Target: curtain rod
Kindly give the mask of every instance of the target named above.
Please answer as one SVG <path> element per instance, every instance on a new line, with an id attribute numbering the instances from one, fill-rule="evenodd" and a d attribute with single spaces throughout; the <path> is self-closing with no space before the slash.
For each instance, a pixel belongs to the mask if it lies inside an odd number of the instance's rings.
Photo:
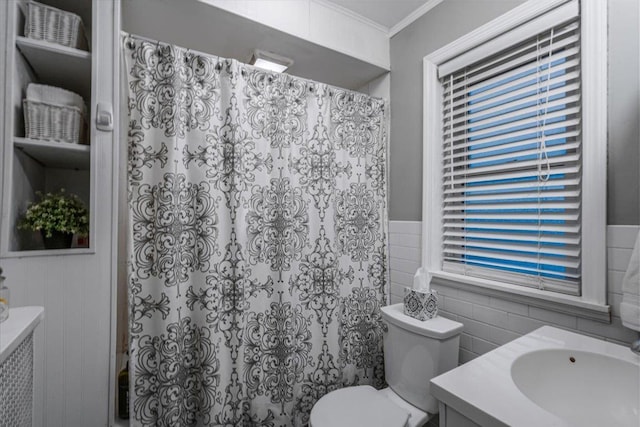
<path id="1" fill-rule="evenodd" d="M 143 36 L 126 32 L 127 31 L 120 31 L 122 37 L 123 36 L 126 38 L 138 39 L 144 41 L 154 44 L 157 46 L 159 45 L 170 46 L 174 44 L 152 39 L 148 37 Z M 212 53 L 203 52 L 188 48 L 183 48 L 188 51 L 197 55 L 206 56 L 213 56 L 218 58 L 220 57 Z"/>
<path id="2" fill-rule="evenodd" d="M 354 90 L 335 86 L 327 83 L 319 82 L 299 76 L 288 74 L 288 75 L 306 82 L 310 84 L 322 84 L 327 86 L 330 90 L 333 89 L 339 90 L 354 94 L 364 95 L 376 100 L 382 101 L 385 106 L 387 105 L 388 101 L 383 98 L 374 96 Z M 121 30 L 120 33 L 124 39 L 136 39 L 148 42 L 156 45 L 157 46 L 161 45 L 168 46 L 175 46 L 174 44 L 152 39 L 151 38 L 134 34 Z M 217 55 L 196 50 L 184 47 L 181 48 L 197 55 L 208 56 L 213 56 L 219 59 L 225 59 L 227 58 L 222 58 Z M 245 66 L 260 70 L 262 69 L 246 63 L 238 61 Z"/>

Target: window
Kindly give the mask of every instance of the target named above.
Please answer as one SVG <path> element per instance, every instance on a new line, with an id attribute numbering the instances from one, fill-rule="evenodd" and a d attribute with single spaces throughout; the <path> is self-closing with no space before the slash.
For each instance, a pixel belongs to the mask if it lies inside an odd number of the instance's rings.
<path id="1" fill-rule="evenodd" d="M 606 67 L 606 53 L 597 57 L 598 45 L 588 45 L 593 39 L 583 28 L 588 9 L 596 7 L 597 0 L 582 0 L 582 4 L 577 0 L 533 0 L 461 39 L 425 58 L 425 201 L 423 209 L 425 234 L 424 261 L 432 275 L 459 281 L 520 289 L 533 288 L 538 294 L 571 295 L 574 301 L 605 304 L 605 274 L 606 188 L 604 180 L 606 164 Z M 605 105 L 594 104 L 596 98 Z"/>
<path id="2" fill-rule="evenodd" d="M 578 295 L 580 279 L 580 183 L 581 179 L 580 126 L 580 70 L 579 25 L 577 18 L 533 37 L 500 53 L 441 78 L 444 92 L 443 115 L 443 200 L 444 270 L 481 277 L 493 278 Z"/>

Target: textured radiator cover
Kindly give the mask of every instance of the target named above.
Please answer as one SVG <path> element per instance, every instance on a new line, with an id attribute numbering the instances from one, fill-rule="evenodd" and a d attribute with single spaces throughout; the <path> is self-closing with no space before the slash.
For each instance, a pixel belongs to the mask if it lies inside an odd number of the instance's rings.
<path id="1" fill-rule="evenodd" d="M 33 376 L 33 333 L 31 333 L 19 345 L 0 366 L 0 427 L 32 427 Z"/>

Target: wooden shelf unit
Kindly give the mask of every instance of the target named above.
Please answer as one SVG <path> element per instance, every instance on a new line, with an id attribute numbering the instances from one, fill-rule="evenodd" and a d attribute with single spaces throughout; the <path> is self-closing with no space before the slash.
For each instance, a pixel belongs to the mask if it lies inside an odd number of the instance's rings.
<path id="1" fill-rule="evenodd" d="M 89 170 L 91 150 L 90 146 L 63 142 L 36 140 L 18 137 L 14 138 L 14 148 L 22 151 L 45 167 L 52 168 L 56 168 L 82 170 Z"/>
<path id="2" fill-rule="evenodd" d="M 21 2 L 15 1 L 7 10 L 13 9 L 12 37 L 8 39 L 12 45 L 8 51 L 8 78 L 14 83 L 8 87 L 4 110 L 10 112 L 5 142 L 5 170 L 3 222 L 0 234 L 4 235 L 0 250 L 0 256 L 11 258 L 93 253 L 94 248 L 77 248 L 48 251 L 44 250 L 39 234 L 17 229 L 20 219 L 29 205 L 38 200 L 38 192 L 56 192 L 63 188 L 69 193 L 78 195 L 89 209 L 91 228 L 89 242 L 92 247 L 95 215 L 94 208 L 94 181 L 92 134 L 89 130 L 85 145 L 62 142 L 30 139 L 25 137 L 22 102 L 26 94 L 26 88 L 31 83 L 39 83 L 62 88 L 79 94 L 90 109 L 92 104 L 92 79 L 94 55 L 89 51 L 77 49 L 41 40 L 31 39 L 23 36 L 26 19 L 26 10 Z M 64 6 L 79 6 L 75 1 L 59 0 L 46 0 L 42 2 L 65 10 Z M 92 0 L 83 0 L 85 11 L 91 16 Z M 90 121 L 91 113 L 87 111 L 86 119 Z"/>
<path id="3" fill-rule="evenodd" d="M 33 69 L 39 82 L 45 84 L 64 88 L 81 95 L 86 102 L 91 99 L 91 76 L 92 56 L 90 52 L 72 48 L 44 41 L 31 39 L 21 36 L 16 36 L 16 45 L 18 49 Z"/>
<path id="4" fill-rule="evenodd" d="M 47 324 L 35 337 L 33 388 L 34 392 L 33 425 L 112 425 L 115 413 L 115 346 L 116 314 L 123 303 L 116 299 L 117 264 L 116 181 L 119 172 L 120 146 L 127 143 L 119 138 L 119 66 L 120 0 L 37 0 L 42 3 L 75 13 L 82 17 L 90 47 L 89 52 L 24 38 L 25 14 L 21 7 L 27 0 L 0 0 L 0 150 L 0 263 L 7 277 L 13 303 L 17 306 L 44 306 Z M 81 94 L 87 106 L 87 145 L 28 139 L 25 132 L 23 103 L 29 83 L 53 85 Z M 46 250 L 38 233 L 17 228 L 30 203 L 38 200 L 38 192 L 54 192 L 62 188 L 81 197 L 90 212 L 89 248 Z M 91 113 L 99 103 L 112 107 L 114 114 L 114 132 L 98 131 Z"/>

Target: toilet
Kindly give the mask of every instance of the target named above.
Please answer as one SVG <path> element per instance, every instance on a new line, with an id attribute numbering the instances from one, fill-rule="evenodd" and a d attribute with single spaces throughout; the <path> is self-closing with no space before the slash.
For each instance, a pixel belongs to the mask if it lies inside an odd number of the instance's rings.
<path id="1" fill-rule="evenodd" d="M 438 316 L 426 321 L 420 321 L 404 314 L 403 303 L 382 307 L 382 316 L 389 329 L 384 334 L 385 377 L 389 387 L 382 390 L 377 390 L 370 386 L 353 386 L 331 392 L 319 399 L 312 409 L 310 416 L 310 427 L 416 427 L 423 426 L 433 414 L 438 413 L 438 401 L 430 395 L 430 379 L 456 367 L 458 363 L 459 338 L 464 326 L 460 323 Z"/>

